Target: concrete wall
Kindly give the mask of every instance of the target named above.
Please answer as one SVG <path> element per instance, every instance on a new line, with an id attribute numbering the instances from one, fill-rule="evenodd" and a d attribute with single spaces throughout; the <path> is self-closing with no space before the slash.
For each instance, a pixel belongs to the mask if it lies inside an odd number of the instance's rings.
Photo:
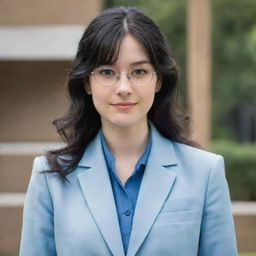
<path id="1" fill-rule="evenodd" d="M 27 25 L 50 24 L 86 24 L 98 14 L 102 8 L 102 1 L 98 0 L 53 0 L 49 1 L 39 0 L 4 0 L 0 2 L 0 25 Z"/>
<path id="2" fill-rule="evenodd" d="M 67 108 L 67 99 L 65 93 L 65 87 L 67 74 L 67 70 L 69 66 L 69 62 L 43 61 L 38 62 L 24 61 L 12 61 L 8 62 L 0 62 L 0 75 L 1 79 L 0 94 L 0 119 L 1 127 L 0 142 L 15 141 L 55 141 L 59 139 L 54 127 L 51 123 L 53 119 L 62 115 Z"/>

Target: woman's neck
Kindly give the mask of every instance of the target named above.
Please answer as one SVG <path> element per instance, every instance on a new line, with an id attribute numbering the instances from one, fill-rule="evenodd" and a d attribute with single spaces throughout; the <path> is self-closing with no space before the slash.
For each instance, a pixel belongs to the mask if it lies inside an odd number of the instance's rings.
<path id="1" fill-rule="evenodd" d="M 111 152 L 115 158 L 138 158 L 144 151 L 148 141 L 149 131 L 148 127 L 147 122 L 142 122 L 135 125 L 127 127 L 119 127 L 109 124 L 103 123 L 102 128 L 103 134 L 107 144 Z"/>

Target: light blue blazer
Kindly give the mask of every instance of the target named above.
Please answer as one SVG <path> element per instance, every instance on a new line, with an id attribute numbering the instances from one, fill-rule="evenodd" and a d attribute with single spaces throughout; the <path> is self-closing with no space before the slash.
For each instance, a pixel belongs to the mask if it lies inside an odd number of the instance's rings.
<path id="1" fill-rule="evenodd" d="M 231 205 L 228 186 L 225 177 L 223 157 L 179 143 L 171 141 L 165 138 L 152 125 L 152 147 L 141 185 L 135 210 L 131 235 L 127 255 L 150 256 L 237 256 L 237 250 L 234 226 L 231 210 Z M 64 256 L 124 256 L 124 252 L 113 194 L 103 153 L 99 133 L 86 149 L 76 169 L 67 176 L 70 184 L 61 180 L 57 174 L 38 174 L 39 171 L 47 169 L 47 164 L 44 157 L 36 157 L 34 161 L 33 170 L 26 197 L 23 215 L 23 224 L 20 249 L 20 256 L 51 256 L 55 255 Z"/>

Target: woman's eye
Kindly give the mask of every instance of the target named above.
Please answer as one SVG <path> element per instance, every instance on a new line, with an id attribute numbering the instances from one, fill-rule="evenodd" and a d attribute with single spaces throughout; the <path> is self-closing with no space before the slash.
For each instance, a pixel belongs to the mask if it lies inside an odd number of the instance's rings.
<path id="1" fill-rule="evenodd" d="M 139 76 L 147 74 L 147 70 L 143 69 L 136 69 L 132 70 L 131 74 L 135 76 Z"/>
<path id="2" fill-rule="evenodd" d="M 115 74 L 115 72 L 113 70 L 109 69 L 101 69 L 99 72 L 100 75 L 105 76 L 114 76 Z"/>

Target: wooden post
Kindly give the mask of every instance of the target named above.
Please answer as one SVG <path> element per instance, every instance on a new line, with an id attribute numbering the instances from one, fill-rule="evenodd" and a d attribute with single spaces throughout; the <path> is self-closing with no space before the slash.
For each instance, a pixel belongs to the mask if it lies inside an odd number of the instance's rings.
<path id="1" fill-rule="evenodd" d="M 211 0 L 187 0 L 187 48 L 188 90 L 188 108 L 192 122 L 191 126 L 193 138 L 195 140 L 202 145 L 202 147 L 208 149 L 211 133 Z"/>

